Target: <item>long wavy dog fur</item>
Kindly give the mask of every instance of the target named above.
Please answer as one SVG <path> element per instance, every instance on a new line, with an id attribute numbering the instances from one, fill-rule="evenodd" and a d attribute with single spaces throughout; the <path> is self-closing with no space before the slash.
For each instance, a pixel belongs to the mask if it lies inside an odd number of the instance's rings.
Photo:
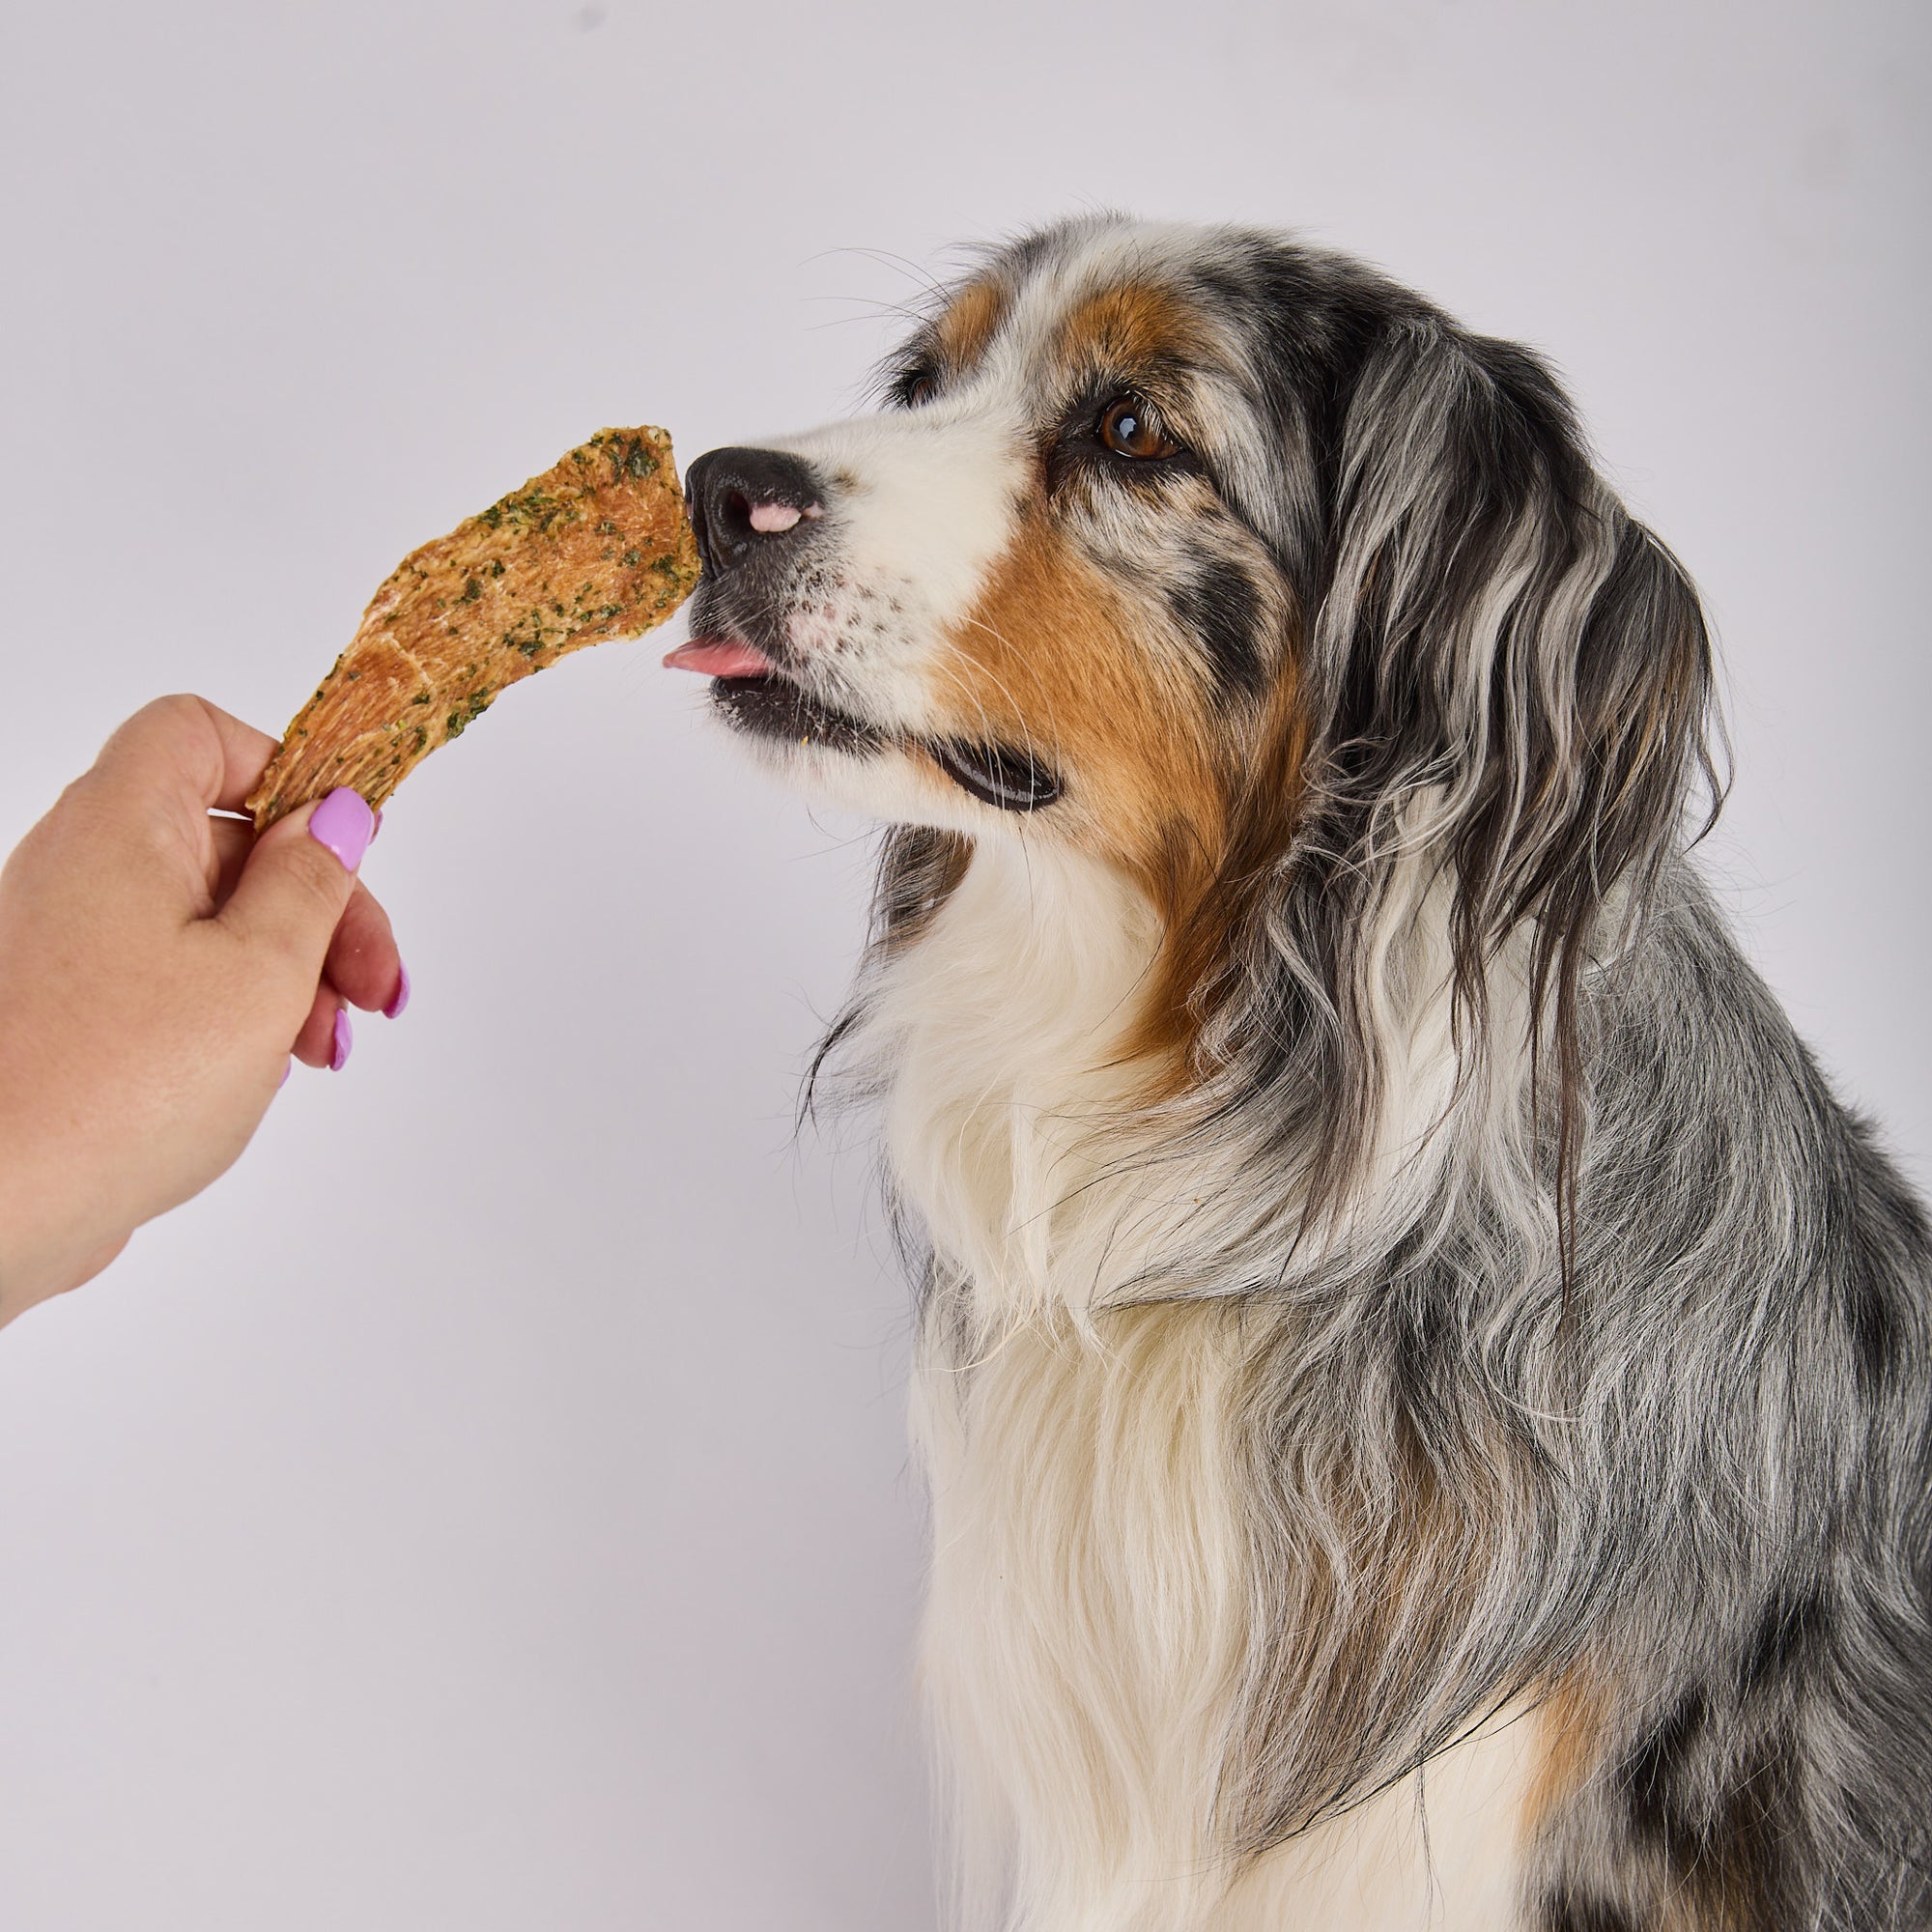
<path id="1" fill-rule="evenodd" d="M 959 1857 L 958 1921 L 1036 1932 L 1518 1926 L 1536 1932 L 1848 1931 L 1932 1925 L 1932 1277 L 1924 1214 L 1738 951 L 1687 856 L 1715 804 L 1708 633 L 1685 571 L 1605 486 L 1548 368 L 1353 262 L 1274 235 L 1089 217 L 991 252 L 912 337 L 876 415 L 699 459 L 688 484 L 708 568 L 681 662 L 716 672 L 716 708 L 792 782 L 887 820 L 872 950 L 827 1056 L 873 1093 L 923 1289 L 915 1427 L 931 1484 L 933 1548 L 924 1661 Z"/>

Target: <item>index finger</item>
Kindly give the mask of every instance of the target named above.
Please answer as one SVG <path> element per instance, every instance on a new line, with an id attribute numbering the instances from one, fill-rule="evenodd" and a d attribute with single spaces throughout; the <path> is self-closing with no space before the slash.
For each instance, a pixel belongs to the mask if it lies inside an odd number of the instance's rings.
<path id="1" fill-rule="evenodd" d="M 112 734 L 97 760 L 96 773 L 110 780 L 125 778 L 145 788 L 160 779 L 186 789 L 205 807 L 240 811 L 279 743 L 198 696 L 177 695 L 155 700 L 133 715 Z"/>

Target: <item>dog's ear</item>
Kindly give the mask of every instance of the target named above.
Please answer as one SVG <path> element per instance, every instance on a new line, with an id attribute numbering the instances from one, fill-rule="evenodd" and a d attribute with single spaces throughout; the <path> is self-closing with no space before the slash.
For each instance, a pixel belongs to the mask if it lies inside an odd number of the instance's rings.
<path id="1" fill-rule="evenodd" d="M 1403 852 L 1445 872 L 1451 891 L 1451 946 L 1459 1019 L 1482 1027 L 1491 963 L 1512 934 L 1528 930 L 1533 1050 L 1554 1048 L 1567 1151 L 1577 1069 L 1577 978 L 1588 954 L 1616 943 L 1605 922 L 1639 918 L 1662 868 L 1681 840 L 1686 806 L 1698 776 L 1715 779 L 1705 732 L 1712 689 L 1711 648 L 1695 592 L 1667 550 L 1627 514 L 1591 468 L 1569 406 L 1541 361 L 1520 347 L 1463 335 L 1436 316 L 1405 319 L 1371 348 L 1341 410 L 1324 588 L 1308 641 L 1319 747 L 1309 795 L 1313 842 L 1356 878 L 1376 878 Z"/>

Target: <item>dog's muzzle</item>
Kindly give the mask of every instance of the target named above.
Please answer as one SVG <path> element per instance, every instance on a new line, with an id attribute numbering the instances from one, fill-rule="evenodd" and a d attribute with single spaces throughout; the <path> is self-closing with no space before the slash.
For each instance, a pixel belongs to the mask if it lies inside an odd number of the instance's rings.
<path id="1" fill-rule="evenodd" d="M 861 754 L 878 751 L 892 736 L 877 725 L 835 708 L 805 688 L 804 666 L 775 615 L 786 606 L 784 591 L 827 526 L 824 490 L 810 463 L 785 451 L 731 446 L 708 452 L 690 465 L 686 480 L 687 505 L 705 570 L 692 608 L 693 640 L 668 654 L 666 665 L 712 675 L 714 699 L 732 725 L 757 736 Z M 919 745 L 957 786 L 986 804 L 1008 811 L 1031 811 L 1055 801 L 1062 790 L 1057 775 L 1026 752 L 1000 743 L 919 740 Z"/>

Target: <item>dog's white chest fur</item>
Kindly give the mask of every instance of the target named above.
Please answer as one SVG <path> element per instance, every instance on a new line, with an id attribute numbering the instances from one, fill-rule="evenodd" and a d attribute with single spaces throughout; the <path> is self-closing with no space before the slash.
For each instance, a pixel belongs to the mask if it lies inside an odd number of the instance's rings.
<path id="1" fill-rule="evenodd" d="M 1236 1874 L 1212 1837 L 1216 1789 L 1250 1645 L 1249 1549 L 1242 1500 L 1247 1459 L 1236 1433 L 1243 1362 L 1239 1324 L 1214 1300 L 1106 1307 L 1228 1191 L 1195 1160 L 1122 1161 L 1118 1117 L 1131 1080 L 1120 1054 L 1153 955 L 1154 932 L 1130 892 L 1096 869 L 1011 845 L 982 849 L 926 935 L 892 967 L 870 1020 L 891 1080 L 887 1140 L 897 1184 L 930 1234 L 943 1285 L 928 1320 L 916 1383 L 913 1424 L 931 1480 L 934 1551 L 923 1666 L 954 1777 L 965 1922 L 1057 1932 L 1279 1932 L 1279 1928 L 1494 1928 L 1512 1923 L 1512 1866 L 1527 1748 L 1520 1725 L 1468 1742 L 1372 1803 Z"/>
<path id="2" fill-rule="evenodd" d="M 894 1068 L 886 1120 L 888 1149 L 898 1186 L 921 1213 L 942 1264 L 972 1282 L 976 1312 L 989 1325 L 1005 1328 L 1063 1307 L 1086 1308 L 1130 1269 L 1155 1233 L 1151 1218 L 1094 1167 L 1094 1151 L 1128 1090 L 1130 1070 L 1119 1064 L 1119 1049 L 1156 945 L 1151 916 L 1102 869 L 1061 854 L 1006 844 L 983 847 L 919 946 L 895 965 L 870 1019 L 881 1060 Z"/>
<path id="3" fill-rule="evenodd" d="M 1527 1780 L 1528 1726 L 1499 1729 L 1435 1759 L 1427 1772 L 1236 1875 L 1211 1835 L 1216 1784 L 1246 1646 L 1246 1547 L 1228 1422 L 1238 1367 L 1231 1327 L 1211 1306 L 1174 1305 L 1121 1312 L 1089 1337 L 1065 1323 L 1017 1331 L 974 1363 L 927 1356 L 917 1417 L 932 1488 L 934 1556 L 923 1652 L 926 1688 L 949 1748 L 971 1925 L 1000 1923 L 998 1899 L 1015 1880 L 1024 1932 L 1493 1932 L 1513 1923 L 1515 1838 Z"/>

